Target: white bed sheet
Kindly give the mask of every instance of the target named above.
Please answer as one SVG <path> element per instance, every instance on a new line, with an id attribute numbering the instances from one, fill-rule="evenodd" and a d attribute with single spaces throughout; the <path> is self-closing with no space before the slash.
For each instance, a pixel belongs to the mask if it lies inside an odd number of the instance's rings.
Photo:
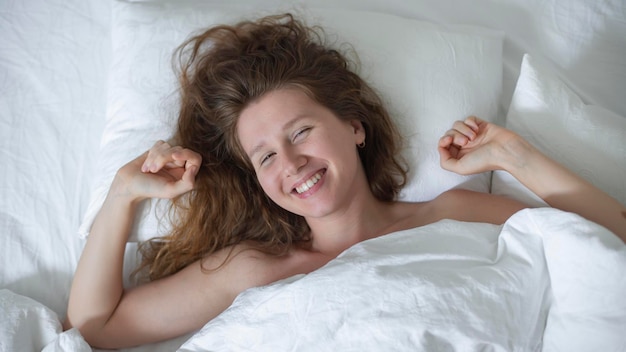
<path id="1" fill-rule="evenodd" d="M 626 277 L 622 274 L 626 263 L 626 246 L 608 230 L 577 215 L 548 208 L 521 210 L 501 226 L 445 220 L 425 226 L 398 232 L 357 244 L 318 270 L 308 275 L 298 275 L 267 286 L 251 289 L 242 293 L 228 309 L 193 335 L 152 346 L 142 346 L 141 350 L 216 351 L 410 351 L 617 351 L 626 344 L 626 300 Z M 0 328 L 0 347 L 10 351 L 45 346 L 44 351 L 89 351 L 88 347 L 76 329 L 62 333 L 54 312 L 40 303 L 6 290 L 0 290 L 0 313 L 16 323 Z"/>
<path id="2" fill-rule="evenodd" d="M 106 95 L 106 81 L 108 66 L 110 4 L 106 1 L 11 1 L 1 0 L 0 5 L 0 154 L 2 162 L 0 189 L 0 287 L 31 297 L 43 303 L 59 315 L 65 315 L 69 283 L 83 244 L 76 240 L 75 229 L 83 214 L 91 184 L 93 163 L 97 155 L 99 135 L 103 125 L 103 113 Z"/>
<path id="3" fill-rule="evenodd" d="M 110 0 L 0 0 L 0 153 L 2 164 L 0 175 L 0 288 L 32 299 L 47 307 L 59 317 L 65 316 L 70 283 L 83 243 L 76 234 L 87 204 L 105 111 L 109 48 Z M 504 92 L 501 103 L 504 112 L 512 94 L 524 52 L 546 60 L 585 101 L 599 105 L 626 117 L 626 34 L 626 4 L 620 0 L 606 1 L 584 0 L 564 1 L 514 0 L 495 2 L 487 0 L 468 2 L 460 0 L 437 0 L 343 1 L 319 0 L 317 6 L 348 8 L 379 11 L 442 23 L 475 24 L 503 30 L 507 35 L 504 48 Z M 176 341 L 134 350 L 166 351 L 183 342 L 182 338 Z M 11 327 L 13 322 L 6 317 L 0 317 L 0 328 Z"/>

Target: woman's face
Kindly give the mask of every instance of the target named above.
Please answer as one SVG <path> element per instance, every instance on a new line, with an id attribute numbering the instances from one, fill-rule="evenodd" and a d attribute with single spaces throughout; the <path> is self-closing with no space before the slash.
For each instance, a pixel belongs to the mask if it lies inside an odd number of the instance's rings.
<path id="1" fill-rule="evenodd" d="M 237 126 L 237 135 L 244 150 L 253 165 L 262 188 L 271 199 L 286 210 L 310 218 L 322 217 L 337 211 L 348 205 L 353 195 L 360 190 L 367 189 L 367 181 L 358 156 L 357 145 L 364 141 L 365 135 L 362 125 L 358 120 L 344 121 L 335 116 L 331 111 L 313 100 L 302 91 L 296 88 L 284 88 L 267 93 L 244 109 L 240 116 Z"/>

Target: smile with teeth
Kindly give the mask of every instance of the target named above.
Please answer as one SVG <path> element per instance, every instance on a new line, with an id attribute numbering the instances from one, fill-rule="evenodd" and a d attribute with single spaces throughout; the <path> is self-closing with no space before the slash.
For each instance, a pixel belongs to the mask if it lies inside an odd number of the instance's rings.
<path id="1" fill-rule="evenodd" d="M 322 176 L 323 175 L 319 172 L 314 175 L 308 180 L 304 182 L 299 186 L 295 188 L 297 193 L 301 194 L 307 191 L 321 179 Z"/>

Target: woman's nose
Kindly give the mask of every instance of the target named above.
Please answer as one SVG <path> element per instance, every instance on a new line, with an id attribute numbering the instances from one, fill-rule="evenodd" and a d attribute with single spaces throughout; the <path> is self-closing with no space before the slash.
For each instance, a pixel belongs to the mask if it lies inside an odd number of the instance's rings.
<path id="1" fill-rule="evenodd" d="M 300 153 L 294 148 L 289 148 L 291 149 L 283 151 L 283 170 L 287 176 L 296 175 L 305 164 L 306 166 L 307 159 L 304 155 Z"/>

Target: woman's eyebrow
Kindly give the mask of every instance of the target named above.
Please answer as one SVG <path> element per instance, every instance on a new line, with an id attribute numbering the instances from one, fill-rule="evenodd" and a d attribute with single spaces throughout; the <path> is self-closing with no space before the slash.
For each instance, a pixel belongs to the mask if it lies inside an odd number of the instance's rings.
<path id="1" fill-rule="evenodd" d="M 296 116 L 285 123 L 282 128 L 283 131 L 289 130 L 301 120 L 306 118 L 310 116 L 307 113 L 297 114 Z M 265 140 L 261 140 L 258 144 L 253 147 L 248 154 L 251 160 L 260 150 L 262 150 L 265 145 Z"/>
<path id="2" fill-rule="evenodd" d="M 294 118 L 286 122 L 283 126 L 283 131 L 292 129 L 294 125 L 296 125 L 299 121 L 308 117 L 309 117 L 309 115 L 305 113 L 303 113 L 296 115 Z"/>
<path id="3" fill-rule="evenodd" d="M 254 147 L 248 154 L 251 160 L 265 145 L 264 141 L 262 141 Z"/>

